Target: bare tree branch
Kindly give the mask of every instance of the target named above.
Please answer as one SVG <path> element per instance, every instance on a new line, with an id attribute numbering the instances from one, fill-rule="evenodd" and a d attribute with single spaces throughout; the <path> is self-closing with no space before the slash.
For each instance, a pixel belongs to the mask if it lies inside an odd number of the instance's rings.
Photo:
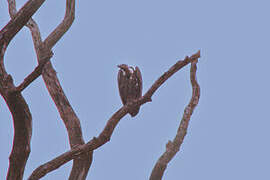
<path id="1" fill-rule="evenodd" d="M 13 17 L 8 23 L 0 32 L 0 50 L 1 54 L 0 59 L 0 92 L 5 101 L 8 106 L 13 118 L 14 130 L 14 134 L 12 151 L 9 158 L 9 166 L 6 180 L 21 180 L 23 177 L 25 167 L 30 151 L 30 144 L 32 132 L 32 119 L 30 111 L 28 106 L 26 102 L 21 93 L 14 93 L 15 86 L 12 79 L 11 75 L 7 74 L 4 65 L 4 57 L 5 51 L 8 45 L 13 38 L 22 28 L 32 16 L 44 2 L 46 0 L 29 0 Z"/>
<path id="2" fill-rule="evenodd" d="M 21 94 L 19 93 L 15 94 L 13 93 L 9 95 L 4 94 L 3 96 L 8 106 L 13 118 L 14 130 L 13 148 L 9 158 L 9 167 L 7 176 L 7 180 L 20 180 L 23 178 L 24 170 L 26 163 L 27 160 L 30 153 L 30 144 L 32 133 L 32 117 L 28 106 L 25 100 Z M 10 81 L 10 86 L 12 82 Z"/>
<path id="3" fill-rule="evenodd" d="M 193 112 L 199 101 L 200 93 L 200 89 L 199 85 L 196 80 L 196 72 L 197 66 L 196 68 L 197 59 L 191 62 L 190 76 L 192 87 L 192 97 L 187 107 L 185 108 L 183 116 L 175 137 L 173 141 L 169 141 L 166 146 L 166 150 L 158 160 L 153 169 L 150 178 L 150 180 L 161 180 L 166 169 L 168 163 L 169 163 L 179 150 L 182 143 L 187 132 L 187 130 L 191 116 Z"/>
<path id="4" fill-rule="evenodd" d="M 28 86 L 36 79 L 42 74 L 42 71 L 46 64 L 47 63 L 49 62 L 51 57 L 52 57 L 53 53 L 50 51 L 46 51 L 44 56 L 41 60 L 41 61 L 37 67 L 35 68 L 33 72 L 29 74 L 19 86 L 15 88 L 15 92 L 21 92 Z M 47 53 L 48 52 L 50 53 Z"/>
<path id="5" fill-rule="evenodd" d="M 17 13 L 15 0 L 8 0 L 11 19 L 7 25 L 0 31 L 0 92 L 7 104 L 13 116 L 14 130 L 13 148 L 9 159 L 10 161 L 7 180 L 16 179 L 20 180 L 23 176 L 24 170 L 30 151 L 30 144 L 32 132 L 32 119 L 30 111 L 21 93 L 29 85 L 42 73 L 44 81 L 51 96 L 56 105 L 61 117 L 64 122 L 69 135 L 71 150 L 61 155 L 36 169 L 28 179 L 38 179 L 69 161 L 74 159 L 73 167 L 69 179 L 84 180 L 86 177 L 92 161 L 93 151 L 109 141 L 115 128 L 122 118 L 133 108 L 150 101 L 152 96 L 161 85 L 176 72 L 186 65 L 191 62 L 191 80 L 193 87 L 193 94 L 196 92 L 198 96 L 197 101 L 196 100 L 185 109 L 185 113 L 180 125 L 176 136 L 173 142 L 169 141 L 167 145 L 167 150 L 160 158 L 153 170 L 150 179 L 160 178 L 161 179 L 168 163 L 179 150 L 185 136 L 189 120 L 192 113 L 199 100 L 199 87 L 196 81 L 196 65 L 197 61 L 200 56 L 200 51 L 190 57 L 186 57 L 183 61 L 179 61 L 158 79 L 145 94 L 145 95 L 137 100 L 130 102 L 118 110 L 108 121 L 104 129 L 97 138 L 95 137 L 85 145 L 81 130 L 80 122 L 64 93 L 54 70 L 50 62 L 52 55 L 51 49 L 61 38 L 73 23 L 75 15 L 75 0 L 66 0 L 66 13 L 64 19 L 46 39 L 42 41 L 37 23 L 31 17 L 42 4 L 46 0 L 29 0 Z M 16 34 L 25 25 L 30 29 L 34 44 L 39 64 L 30 75 L 29 74 L 18 87 L 15 87 L 11 75 L 7 74 L 4 65 L 4 54 L 9 43 Z"/>
<path id="6" fill-rule="evenodd" d="M 66 0 L 66 11 L 65 16 L 63 20 L 53 31 L 45 40 L 44 43 L 48 48 L 52 48 L 60 39 L 68 29 L 69 29 L 73 22 L 75 17 L 75 0 Z"/>
<path id="7" fill-rule="evenodd" d="M 180 69 L 185 66 L 192 61 L 197 59 L 200 58 L 200 51 L 198 51 L 198 52 L 194 54 L 190 57 L 186 57 L 183 61 L 179 61 L 166 72 L 158 79 L 146 93 L 145 96 L 150 97 L 151 97 L 158 88 L 169 78 L 176 72 Z"/>
<path id="8" fill-rule="evenodd" d="M 39 8 L 44 2 L 46 0 L 28 0 L 27 2 L 9 22 L 0 32 L 0 45 L 4 44 L 3 43 L 3 40 L 5 40 L 7 46 L 11 40 L 28 21 L 31 17 Z"/>
<path id="9" fill-rule="evenodd" d="M 117 125 L 122 118 L 128 113 L 129 109 L 135 106 L 139 106 L 147 102 L 151 102 L 151 98 L 154 93 L 166 80 L 183 67 L 189 63 L 196 60 L 200 57 L 200 51 L 190 57 L 187 57 L 183 60 L 179 61 L 174 65 L 157 80 L 145 94 L 144 96 L 133 102 L 129 103 L 122 107 L 115 113 L 113 115 L 108 121 L 105 127 L 102 131 L 97 138 L 95 137 L 86 144 L 80 145 L 75 147 L 52 160 L 42 165 L 33 171 L 32 175 L 27 180 L 37 180 L 44 176 L 48 173 L 58 168 L 69 161 L 77 157 L 86 152 L 91 152 L 100 147 L 109 141 L 114 130 Z"/>
<path id="10" fill-rule="evenodd" d="M 6 51 L 7 45 L 5 42 L 2 46 L 0 53 L 0 78 L 3 78 L 7 73 L 5 69 L 4 62 L 4 56 Z"/>
<path id="11" fill-rule="evenodd" d="M 31 29 L 32 37 L 35 43 L 34 42 L 35 48 L 36 49 L 38 49 L 39 45 L 41 45 L 42 42 L 40 32 L 35 21 L 31 18 L 30 18 L 26 25 L 27 27 Z M 11 18 L 13 19 L 15 16 L 17 12 L 16 5 L 16 0 L 7 0 L 8 2 L 9 13 Z"/>
<path id="12" fill-rule="evenodd" d="M 8 2 L 9 13 L 11 18 L 13 19 L 15 16 L 17 12 L 16 5 L 16 1 L 14 0 L 7 0 Z"/>
<path id="13" fill-rule="evenodd" d="M 73 147 L 85 143 L 83 139 L 82 134 L 80 122 L 77 116 L 69 102 L 62 88 L 52 64 L 50 62 L 43 64 L 46 66 L 42 72 L 43 79 L 52 98 L 65 125 L 68 132 L 70 146 Z M 56 43 L 64 34 L 70 27 L 74 19 L 75 13 L 75 0 L 66 0 L 66 12 L 65 16 L 63 20 L 52 33 L 48 36 L 44 42 L 42 41 L 39 28 L 36 22 L 32 18 L 28 21 L 27 26 L 30 29 L 37 57 L 39 63 L 38 67 L 25 79 L 23 83 L 18 86 L 17 90 L 21 91 L 27 86 L 38 76 L 41 71 L 37 68 L 43 66 L 42 55 L 42 51 L 46 53 L 46 48 L 49 54 L 50 50 Z M 92 161 L 92 156 L 93 152 L 89 152 L 82 155 L 74 160 L 72 169 L 70 175 L 69 179 L 83 180 L 86 178 L 90 166 Z M 11 18 L 16 11 L 16 4 L 15 0 L 9 0 L 9 9 Z"/>
<path id="14" fill-rule="evenodd" d="M 84 142 L 81 129 L 80 121 L 73 109 L 64 93 L 64 92 L 58 79 L 56 73 L 51 64 L 52 63 L 48 63 L 45 68 L 42 75 L 48 90 L 52 98 L 65 125 L 68 132 L 69 140 L 69 141 L 71 148 L 76 146 L 79 145 L 84 144 Z M 85 179 L 88 173 L 89 168 L 92 162 L 92 156 L 93 152 L 87 152 L 86 154 L 82 154 L 81 156 L 74 159 L 72 168 L 69 179 L 72 180 L 74 179 L 83 180 Z"/>

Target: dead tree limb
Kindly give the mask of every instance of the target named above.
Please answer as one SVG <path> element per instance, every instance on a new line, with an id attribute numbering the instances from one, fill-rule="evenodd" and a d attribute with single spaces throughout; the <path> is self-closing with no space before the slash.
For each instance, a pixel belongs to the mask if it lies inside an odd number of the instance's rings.
<path id="1" fill-rule="evenodd" d="M 56 44 L 65 33 L 70 27 L 72 24 L 74 20 L 75 16 L 75 0 L 66 0 L 66 9 L 65 16 L 61 23 L 55 28 L 45 40 L 44 43 L 44 45 L 50 49 Z"/>
<path id="2" fill-rule="evenodd" d="M 41 73 L 51 96 L 56 105 L 61 117 L 64 122 L 69 135 L 70 145 L 72 149 L 38 168 L 33 172 L 29 179 L 38 179 L 69 161 L 74 159 L 73 167 L 69 179 L 74 179 L 85 180 L 92 161 L 92 155 L 94 150 L 100 147 L 109 141 L 114 130 L 119 122 L 127 113 L 130 109 L 151 101 L 151 97 L 160 86 L 177 71 L 189 63 L 197 60 L 201 56 L 199 52 L 178 62 L 159 78 L 145 94 L 143 97 L 133 102 L 128 103 L 117 111 L 108 121 L 104 129 L 97 138 L 95 137 L 85 145 L 81 131 L 80 122 L 68 101 L 62 89 L 54 69 L 49 61 L 52 55 L 51 49 L 72 25 L 75 15 L 75 0 L 66 0 L 66 13 L 64 19 L 46 39 L 42 41 L 37 23 L 31 17 L 42 4 L 46 0 L 29 0 L 18 13 L 16 10 L 16 0 L 8 0 L 11 19 L 9 23 L 0 31 L 0 92 L 7 104 L 13 116 L 14 130 L 13 148 L 10 157 L 10 161 L 7 179 L 22 179 L 25 166 L 27 160 L 30 152 L 30 143 L 32 132 L 32 119 L 30 111 L 21 93 L 24 89 L 34 81 Z M 31 32 L 39 64 L 35 70 L 16 88 L 11 75 L 7 74 L 4 65 L 4 55 L 9 42 L 24 25 L 27 25 Z M 167 148 L 171 147 L 172 143 L 168 143 Z"/>
<path id="3" fill-rule="evenodd" d="M 145 95 L 137 100 L 127 104 L 119 109 L 118 111 L 114 113 L 110 119 L 106 123 L 105 127 L 98 137 L 95 137 L 87 143 L 82 145 L 77 146 L 48 162 L 36 168 L 28 179 L 29 180 L 37 180 L 41 178 L 50 172 L 58 168 L 69 161 L 76 158 L 82 154 L 87 152 L 91 152 L 100 147 L 109 141 L 115 128 L 121 119 L 128 113 L 129 109 L 135 106 L 140 106 L 145 103 L 151 101 L 151 97 L 160 86 L 175 73 L 183 67 L 188 64 L 192 62 L 197 60 L 200 56 L 200 51 L 190 57 L 187 57 L 183 60 L 179 61 L 174 65 L 157 80 L 145 94 Z"/>
<path id="4" fill-rule="evenodd" d="M 31 17 L 39 8 L 44 2 L 46 0 L 28 0 L 25 4 L 13 17 L 8 23 L 0 32 L 0 38 L 1 46 L 4 40 L 6 45 L 7 47 L 8 45 L 11 40 L 21 29 L 28 21 Z"/>
<path id="5" fill-rule="evenodd" d="M 179 150 L 182 143 L 187 132 L 187 130 L 191 116 L 193 112 L 199 101 L 200 93 L 200 89 L 199 85 L 196 80 L 196 72 L 197 66 L 196 68 L 197 59 L 191 62 L 190 77 L 192 88 L 192 97 L 187 107 L 185 108 L 184 113 L 175 137 L 173 141 L 169 141 L 166 146 L 166 150 L 160 157 L 156 163 L 152 171 L 150 178 L 150 180 L 161 180 L 168 164 L 173 158 Z"/>
<path id="6" fill-rule="evenodd" d="M 13 17 L 8 23 L 0 32 L 0 91 L 1 95 L 4 99 L 12 115 L 14 128 L 14 132 L 13 145 L 11 153 L 9 159 L 9 166 L 6 180 L 21 180 L 23 177 L 25 167 L 30 151 L 30 144 L 32 133 L 32 117 L 28 106 L 26 102 L 21 93 L 14 93 L 15 86 L 13 82 L 12 76 L 7 73 L 4 66 L 4 59 L 5 51 L 8 45 L 13 38 L 22 28 L 28 21 L 31 17 L 39 8 L 43 4 L 45 0 L 29 0 Z"/>
<path id="7" fill-rule="evenodd" d="M 51 62 L 49 62 L 44 65 L 45 67 L 42 71 L 42 76 L 48 90 L 57 108 L 61 118 L 65 125 L 68 133 L 70 146 L 71 148 L 77 145 L 80 145 L 85 143 L 83 139 L 80 122 L 77 116 L 69 102 L 62 88 Z M 49 53 L 51 49 L 60 39 L 70 27 L 74 21 L 75 13 L 75 0 L 66 0 L 66 11 L 65 16 L 61 23 L 60 23 L 44 41 L 42 41 L 39 28 L 36 22 L 32 18 L 28 21 L 27 26 L 31 32 L 33 41 L 39 64 L 37 68 L 43 64 L 43 54 Z M 84 180 L 88 173 L 89 168 L 92 162 L 92 156 L 93 152 L 87 152 L 74 160 L 72 169 L 69 178 L 71 180 Z M 29 82 L 34 80 L 40 71 L 35 69 L 25 80 L 19 87 L 18 85 L 18 90 L 23 90 Z M 9 8 L 10 16 L 13 17 L 16 12 L 16 0 L 8 0 L 9 4 Z"/>
<path id="8" fill-rule="evenodd" d="M 36 79 L 41 75 L 44 68 L 46 64 L 47 63 L 49 62 L 51 57 L 52 57 L 53 53 L 50 51 L 46 51 L 46 54 L 45 54 L 43 59 L 33 71 L 33 72 L 30 73 L 18 87 L 16 87 L 14 91 L 17 92 L 21 92 L 28 86 Z"/>

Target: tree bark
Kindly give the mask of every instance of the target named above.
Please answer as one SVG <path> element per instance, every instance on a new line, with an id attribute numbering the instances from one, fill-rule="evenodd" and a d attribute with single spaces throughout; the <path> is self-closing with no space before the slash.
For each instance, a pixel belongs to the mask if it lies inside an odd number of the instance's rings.
<path id="1" fill-rule="evenodd" d="M 7 177 L 7 180 L 21 180 L 23 177 L 25 167 L 30 151 L 30 144 L 32 132 L 32 117 L 28 105 L 23 97 L 20 92 L 13 91 L 16 88 L 13 82 L 12 76 L 7 73 L 4 66 L 4 57 L 6 49 L 9 43 L 13 38 L 17 34 L 44 2 L 46 0 L 29 0 L 19 11 L 8 23 L 0 32 L 0 91 L 1 95 L 4 99 L 12 115 L 14 128 L 14 132 L 13 145 L 11 153 L 9 159 L 9 165 Z"/>
<path id="2" fill-rule="evenodd" d="M 64 92 L 58 79 L 55 71 L 51 63 L 49 62 L 45 64 L 44 63 L 44 57 L 46 60 L 45 62 L 50 61 L 46 55 L 51 53 L 52 48 L 61 38 L 67 31 L 71 26 L 74 20 L 75 14 L 75 0 L 66 0 L 66 11 L 64 19 L 61 22 L 44 41 L 42 41 L 39 28 L 36 22 L 32 19 L 28 20 L 27 27 L 30 29 L 39 65 L 36 69 L 40 66 L 42 70 L 42 76 L 48 90 L 57 108 L 61 118 L 65 125 L 68 133 L 70 146 L 71 148 L 78 145 L 84 144 L 81 128 L 80 121 L 77 116 L 69 102 Z M 68 180 L 85 180 L 89 169 L 92 162 L 92 158 L 93 152 L 87 152 L 74 160 L 72 169 Z M 40 71 L 33 71 L 17 89 L 19 91 L 23 90 L 29 84 L 39 75 Z M 9 4 L 9 8 L 10 16 L 14 17 L 16 13 L 16 0 L 8 0 Z M 43 63 L 45 67 L 41 67 Z"/>

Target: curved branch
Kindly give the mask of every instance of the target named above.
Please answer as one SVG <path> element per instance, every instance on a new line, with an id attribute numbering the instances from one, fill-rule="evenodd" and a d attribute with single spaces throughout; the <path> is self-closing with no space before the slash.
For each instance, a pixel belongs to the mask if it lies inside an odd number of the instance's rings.
<path id="1" fill-rule="evenodd" d="M 178 62 L 174 65 L 157 80 L 145 94 L 144 96 L 133 102 L 128 103 L 113 114 L 106 124 L 105 127 L 98 137 L 95 137 L 86 144 L 80 145 L 75 147 L 69 151 L 66 152 L 52 160 L 42 165 L 35 169 L 31 175 L 28 180 L 35 180 L 39 179 L 44 176 L 48 173 L 58 168 L 69 161 L 77 157 L 86 152 L 91 152 L 100 147 L 109 141 L 112 135 L 115 128 L 121 119 L 128 113 L 129 109 L 135 106 L 139 106 L 147 102 L 151 102 L 151 98 L 154 93 L 166 80 L 183 67 L 189 63 L 199 58 L 200 56 L 200 51 L 190 57 L 187 57 L 183 60 Z"/>
<path id="2" fill-rule="evenodd" d="M 29 156 L 30 150 L 30 144 L 32 133 L 32 117 L 28 106 L 26 102 L 21 93 L 16 93 L 13 91 L 15 88 L 11 75 L 7 74 L 4 65 L 4 58 L 5 50 L 10 42 L 14 37 L 18 33 L 31 17 L 39 8 L 43 4 L 45 0 L 29 0 L 19 11 L 18 13 L 14 13 L 11 20 L 8 23 L 0 32 L 0 50 L 1 54 L 0 59 L 0 92 L 9 108 L 12 115 L 14 128 L 14 132 L 13 145 L 11 153 L 9 157 L 9 165 L 7 177 L 7 180 L 21 180 L 23 177 L 25 166 Z"/>
<path id="3" fill-rule="evenodd" d="M 68 133 L 70 146 L 71 148 L 77 145 L 83 144 L 85 143 L 83 139 L 82 134 L 80 122 L 77 116 L 69 102 L 64 92 L 58 79 L 55 71 L 51 63 L 46 61 L 50 61 L 50 58 L 44 61 L 44 54 L 50 54 L 52 45 L 50 44 L 55 44 L 69 28 L 73 22 L 75 9 L 75 0 L 66 0 L 66 15 L 64 19 L 60 25 L 49 35 L 47 43 L 42 41 L 39 28 L 36 22 L 32 18 L 28 21 L 27 26 L 31 32 L 33 41 L 39 64 L 35 70 L 27 77 L 26 76 L 25 80 L 14 90 L 21 91 L 33 81 L 42 71 L 42 75 L 48 90 L 51 96 L 66 127 Z M 84 180 L 88 173 L 88 171 L 92 161 L 92 156 L 93 152 L 89 152 L 82 155 L 74 160 L 72 169 L 70 175 L 69 179 Z M 16 13 L 16 4 L 15 0 L 9 0 L 9 10 L 11 17 L 14 15 L 11 13 Z M 56 33 L 56 35 L 53 34 Z"/>
<path id="4" fill-rule="evenodd" d="M 6 43 L 5 42 L 2 46 L 1 48 L 0 46 L 0 77 L 1 79 L 4 78 L 5 75 L 6 77 L 7 73 L 5 69 L 4 62 L 4 57 L 7 47 Z"/>
<path id="5" fill-rule="evenodd" d="M 67 0 L 66 3 L 66 11 L 65 16 L 61 23 L 53 30 L 49 36 L 45 39 L 44 44 L 50 49 L 55 45 L 58 40 L 60 40 L 60 39 L 70 27 L 72 24 L 74 20 L 75 16 L 75 0 Z"/>
<path id="6" fill-rule="evenodd" d="M 180 69 L 182 68 L 192 61 L 196 60 L 196 59 L 200 58 L 200 51 L 198 51 L 198 52 L 194 54 L 190 57 L 187 56 L 183 61 L 179 61 L 174 65 L 158 79 L 146 93 L 145 96 L 151 97 L 158 88 L 169 78 Z"/>
<path id="7" fill-rule="evenodd" d="M 26 4 L 18 11 L 8 23 L 0 32 L 0 41 L 2 42 L 4 39 L 6 43 L 7 46 L 11 40 L 20 30 L 28 21 L 31 17 L 39 8 L 44 2 L 46 0 L 28 0 Z M 3 43 L 0 43 L 1 44 Z"/>
<path id="8" fill-rule="evenodd" d="M 11 113 L 12 113 L 14 128 L 14 134 L 12 151 L 9 157 L 9 167 L 7 176 L 7 180 L 21 180 L 23 177 L 25 166 L 29 156 L 30 152 L 30 144 L 32 133 L 32 117 L 28 106 L 25 100 L 21 94 L 21 93 L 16 94 L 12 93 L 9 95 L 4 95 L 4 98 L 8 106 Z"/>
<path id="9" fill-rule="evenodd" d="M 50 51 L 46 51 L 44 55 L 43 54 L 43 58 L 41 58 L 41 60 L 39 64 L 34 70 L 34 71 L 29 74 L 19 86 L 14 89 L 15 92 L 21 92 L 27 87 L 36 79 L 41 75 L 44 68 L 46 64 L 47 63 L 49 62 L 51 57 L 52 57 L 53 53 Z"/>
<path id="10" fill-rule="evenodd" d="M 158 160 L 153 169 L 150 178 L 150 180 L 161 180 L 164 173 L 166 169 L 168 163 L 169 163 L 179 150 L 182 143 L 187 132 L 187 130 L 191 116 L 193 112 L 199 101 L 200 93 L 200 89 L 199 85 L 196 80 L 196 74 L 197 66 L 196 68 L 197 59 L 191 62 L 190 76 L 192 88 L 192 97 L 187 107 L 185 108 L 184 113 L 175 137 L 173 141 L 169 141 L 166 146 L 166 150 Z"/>
<path id="11" fill-rule="evenodd" d="M 52 63 L 48 63 L 45 68 L 42 75 L 47 88 L 52 98 L 65 125 L 68 133 L 70 146 L 72 148 L 78 145 L 84 144 L 84 142 L 81 129 L 80 121 L 73 109 L 66 96 L 57 77 L 56 73 L 51 64 Z M 93 152 L 88 152 L 87 154 L 83 154 L 79 157 L 75 159 L 74 160 L 72 169 L 70 175 L 69 179 L 83 180 L 87 177 L 88 171 L 92 162 L 92 156 Z"/>

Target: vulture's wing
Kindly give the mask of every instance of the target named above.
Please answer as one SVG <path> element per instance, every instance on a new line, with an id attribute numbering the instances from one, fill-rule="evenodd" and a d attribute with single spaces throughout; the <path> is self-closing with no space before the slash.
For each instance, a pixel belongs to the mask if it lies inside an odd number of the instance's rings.
<path id="1" fill-rule="evenodd" d="M 118 84 L 119 92 L 123 105 L 125 105 L 127 101 L 128 91 L 128 79 L 127 74 L 124 70 L 120 68 L 118 74 Z"/>
<path id="2" fill-rule="evenodd" d="M 142 96 L 142 85 L 143 87 L 142 83 L 143 85 L 142 80 L 142 76 L 139 68 L 136 66 L 135 70 L 134 74 L 135 72 L 136 81 L 135 88 L 136 94 L 136 98 L 138 98 Z"/>

